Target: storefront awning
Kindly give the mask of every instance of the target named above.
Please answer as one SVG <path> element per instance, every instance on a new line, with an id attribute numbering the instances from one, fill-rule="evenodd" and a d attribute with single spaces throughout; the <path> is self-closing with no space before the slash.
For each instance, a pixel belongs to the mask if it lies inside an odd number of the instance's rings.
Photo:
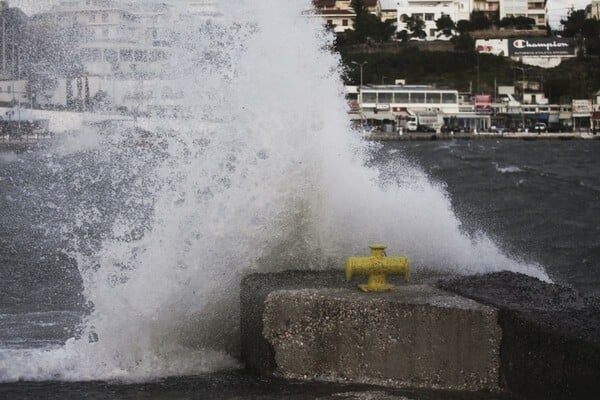
<path id="1" fill-rule="evenodd" d="M 362 113 L 362 118 L 364 119 L 379 120 L 383 120 L 387 119 L 389 120 L 393 120 L 396 118 L 388 111 L 380 111 L 376 112 L 372 111 L 366 111 Z"/>

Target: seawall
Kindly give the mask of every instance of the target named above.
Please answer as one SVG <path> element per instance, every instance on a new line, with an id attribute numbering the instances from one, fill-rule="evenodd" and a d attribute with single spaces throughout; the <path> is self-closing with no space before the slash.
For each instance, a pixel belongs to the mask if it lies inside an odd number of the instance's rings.
<path id="1" fill-rule="evenodd" d="M 395 293 L 363 294 L 352 284 L 345 283 L 342 271 L 310 272 L 292 271 L 274 274 L 254 274 L 243 279 L 241 295 L 241 327 L 242 359 L 249 370 L 257 373 L 295 379 L 383 385 L 392 387 L 451 390 L 457 393 L 488 393 L 492 396 L 515 395 L 530 399 L 585 399 L 600 398 L 600 299 L 580 295 L 576 291 L 519 274 L 505 272 L 472 277 L 442 278 L 438 276 L 417 274 L 409 285 L 400 284 Z"/>

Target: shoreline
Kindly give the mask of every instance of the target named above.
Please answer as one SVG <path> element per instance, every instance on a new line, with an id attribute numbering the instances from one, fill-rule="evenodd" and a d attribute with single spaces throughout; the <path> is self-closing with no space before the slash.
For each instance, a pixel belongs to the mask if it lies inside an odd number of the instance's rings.
<path id="1" fill-rule="evenodd" d="M 366 140 L 375 141 L 425 141 L 448 140 L 478 140 L 485 139 L 508 140 L 521 140 L 526 141 L 549 140 L 567 141 L 574 140 L 600 140 L 600 134 L 582 133 L 532 133 L 514 132 L 498 134 L 496 133 L 460 134 L 451 134 L 419 133 L 405 133 L 401 135 L 393 134 L 372 134 L 363 136 Z"/>

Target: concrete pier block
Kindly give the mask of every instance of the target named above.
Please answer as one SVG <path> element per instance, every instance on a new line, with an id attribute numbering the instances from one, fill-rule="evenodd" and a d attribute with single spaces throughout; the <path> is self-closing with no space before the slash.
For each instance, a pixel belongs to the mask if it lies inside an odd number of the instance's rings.
<path id="1" fill-rule="evenodd" d="M 510 272 L 501 272 L 441 281 L 437 284 L 444 289 L 499 309 L 499 323 L 503 332 L 500 373 L 502 385 L 509 390 L 531 400 L 600 399 L 600 297 L 586 296 L 570 288 L 544 282 L 532 277 Z"/>
<path id="2" fill-rule="evenodd" d="M 272 348 L 274 360 L 270 364 L 275 374 L 288 378 L 380 384 L 401 387 L 420 387 L 465 390 L 498 390 L 501 333 L 496 309 L 427 285 L 406 285 L 398 288 L 397 292 L 380 294 L 363 294 L 354 289 L 298 289 L 274 291 L 267 295 L 262 316 L 263 336 Z"/>

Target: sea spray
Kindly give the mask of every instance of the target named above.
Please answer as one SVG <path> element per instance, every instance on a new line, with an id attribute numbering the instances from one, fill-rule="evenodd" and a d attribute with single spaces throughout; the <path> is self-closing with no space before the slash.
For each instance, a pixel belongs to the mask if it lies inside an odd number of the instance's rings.
<path id="1" fill-rule="evenodd" d="M 393 171 L 395 181 L 380 180 L 380 171 L 364 166 L 370 149 L 350 127 L 343 92 L 339 57 L 330 51 L 332 36 L 324 30 L 319 19 L 302 14 L 310 1 L 219 1 L 220 18 L 199 23 L 190 18 L 178 21 L 173 36 L 172 54 L 162 74 L 184 98 L 184 117 L 175 120 L 159 112 L 130 124 L 102 126 L 95 135 L 84 129 L 46 153 L 47 186 L 27 188 L 48 205 L 43 212 L 55 218 L 47 233 L 58 236 L 65 252 L 76 262 L 81 275 L 87 312 L 78 334 L 59 349 L 0 352 L 0 379 L 75 380 L 110 379 L 136 381 L 236 367 L 239 281 L 244 273 L 302 268 L 342 267 L 344 256 L 363 253 L 370 242 L 386 242 L 391 253 L 408 255 L 416 268 L 428 268 L 453 273 L 479 273 L 507 268 L 546 278 L 540 267 L 520 263 L 506 256 L 483 234 L 475 238 L 464 234 L 444 190 L 408 162 L 385 167 Z M 89 133 L 95 140 L 80 140 Z"/>

